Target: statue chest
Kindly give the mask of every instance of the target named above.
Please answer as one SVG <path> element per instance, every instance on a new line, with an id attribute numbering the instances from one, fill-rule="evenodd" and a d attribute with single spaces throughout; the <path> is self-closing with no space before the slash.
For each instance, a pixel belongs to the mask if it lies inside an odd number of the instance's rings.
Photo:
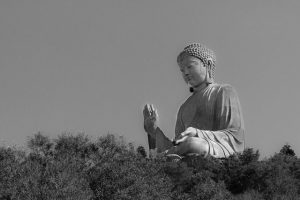
<path id="1" fill-rule="evenodd" d="M 182 121 L 185 127 L 185 129 L 189 127 L 192 127 L 204 130 L 211 130 L 213 129 L 214 121 L 214 116 L 215 100 L 214 95 L 206 94 L 195 94 L 188 99 L 183 106 L 181 115 Z"/>

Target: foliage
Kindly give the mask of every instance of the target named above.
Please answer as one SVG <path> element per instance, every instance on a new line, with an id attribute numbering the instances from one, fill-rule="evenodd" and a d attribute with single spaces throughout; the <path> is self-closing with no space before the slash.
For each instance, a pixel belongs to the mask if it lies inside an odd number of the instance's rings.
<path id="1" fill-rule="evenodd" d="M 293 149 L 290 148 L 292 147 L 288 144 L 287 144 L 285 145 L 284 145 L 280 151 L 280 153 L 288 156 L 295 156 L 295 153 Z"/>
<path id="2" fill-rule="evenodd" d="M 141 199 L 145 200 L 158 199 L 170 200 L 197 199 L 230 199 L 234 200 L 251 199 L 300 199 L 300 160 L 289 145 L 284 145 L 280 152 L 267 159 L 259 160 L 259 152 L 249 148 L 241 154 L 237 154 L 225 159 L 216 159 L 212 157 L 188 156 L 177 162 L 168 161 L 164 158 L 154 159 L 149 159 L 144 147 L 140 146 L 136 150 L 132 143 L 126 143 L 124 138 L 110 134 L 101 137 L 94 141 L 84 134 L 73 135 L 66 133 L 60 135 L 55 139 L 53 139 L 38 133 L 28 139 L 28 152 L 12 148 L 0 147 L 0 199 L 18 199 L 31 200 L 40 199 L 44 200 L 65 199 L 91 200 L 120 199 Z"/>
<path id="3" fill-rule="evenodd" d="M 148 157 L 147 156 L 147 154 L 145 148 L 143 146 L 139 146 L 137 149 L 137 153 L 144 158 Z"/>

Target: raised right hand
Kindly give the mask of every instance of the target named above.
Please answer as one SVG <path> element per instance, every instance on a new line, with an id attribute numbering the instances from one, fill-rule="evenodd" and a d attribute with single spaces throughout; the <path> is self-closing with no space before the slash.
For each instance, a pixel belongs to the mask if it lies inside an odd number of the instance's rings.
<path id="1" fill-rule="evenodd" d="M 143 113 L 144 117 L 144 128 L 146 132 L 150 134 L 155 132 L 155 131 L 158 126 L 158 113 L 154 106 L 149 104 L 146 104 L 144 107 Z"/>

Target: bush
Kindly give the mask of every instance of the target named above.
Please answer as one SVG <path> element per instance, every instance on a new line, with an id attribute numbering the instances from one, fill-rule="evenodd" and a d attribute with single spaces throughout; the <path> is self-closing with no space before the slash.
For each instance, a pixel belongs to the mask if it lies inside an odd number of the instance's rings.
<path id="1" fill-rule="evenodd" d="M 259 152 L 248 147 L 242 154 L 238 154 L 225 159 L 217 159 L 210 157 L 204 158 L 200 156 L 188 156 L 177 162 L 170 162 L 163 158 L 157 159 L 148 159 L 144 147 L 140 146 L 136 149 L 131 143 L 126 143 L 123 137 L 118 137 L 111 134 L 101 137 L 95 141 L 91 141 L 89 137 L 83 134 L 74 135 L 70 134 L 63 134 L 52 140 L 39 133 L 28 139 L 29 153 L 17 149 L 0 147 L 0 199 L 20 199 L 24 200 L 45 199 L 76 199 L 80 200 L 117 199 L 141 199 L 145 200 L 158 199 L 170 200 L 197 199 L 230 199 L 234 200 L 249 199 L 300 199 L 300 161 L 289 145 L 285 145 L 280 152 L 265 160 L 259 160 Z"/>

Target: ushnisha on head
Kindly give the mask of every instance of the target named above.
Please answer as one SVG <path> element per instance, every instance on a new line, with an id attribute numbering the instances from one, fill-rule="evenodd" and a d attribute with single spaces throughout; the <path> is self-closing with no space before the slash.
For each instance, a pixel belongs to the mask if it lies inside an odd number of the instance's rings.
<path id="1" fill-rule="evenodd" d="M 183 51 L 179 54 L 177 58 L 177 62 L 179 66 L 182 66 L 188 57 L 193 57 L 199 59 L 203 65 L 206 69 L 205 82 L 210 83 L 214 82 L 214 75 L 216 63 L 216 57 L 215 53 L 204 45 L 199 43 L 192 43 L 185 47 Z"/>

